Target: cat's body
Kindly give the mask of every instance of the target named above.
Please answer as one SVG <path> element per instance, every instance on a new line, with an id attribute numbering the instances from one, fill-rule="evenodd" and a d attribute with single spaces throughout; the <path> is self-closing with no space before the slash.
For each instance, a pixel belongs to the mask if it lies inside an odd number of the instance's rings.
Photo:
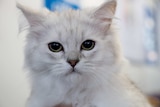
<path id="1" fill-rule="evenodd" d="M 32 12 L 24 8 L 19 7 L 22 11 L 26 17 L 30 25 L 29 33 L 27 38 L 27 42 L 25 52 L 25 65 L 30 71 L 32 91 L 28 102 L 26 107 L 54 107 L 59 104 L 63 104 L 72 105 L 72 107 L 151 107 L 143 95 L 127 78 L 121 70 L 123 63 L 123 57 L 121 54 L 118 41 L 116 35 L 114 35 L 111 26 L 112 19 L 114 15 L 116 4 L 115 0 L 110 2 L 106 3 L 97 10 L 89 11 L 79 11 L 70 10 L 63 12 L 59 13 L 53 12 L 55 13 L 47 12 L 43 13 L 37 12 Z"/>

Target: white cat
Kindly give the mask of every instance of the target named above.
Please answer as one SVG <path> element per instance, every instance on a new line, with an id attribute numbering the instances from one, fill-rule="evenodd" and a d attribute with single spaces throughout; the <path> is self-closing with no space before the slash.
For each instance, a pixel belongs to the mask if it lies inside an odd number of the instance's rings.
<path id="1" fill-rule="evenodd" d="M 116 8 L 116 1 L 111 1 L 104 4 L 97 9 L 91 11 L 81 10 L 67 10 L 61 13 L 55 12 L 51 12 L 35 11 L 27 9 L 22 6 L 17 6 L 19 7 L 30 24 L 29 33 L 27 36 L 27 41 L 25 49 L 25 66 L 29 69 L 30 73 L 32 90 L 30 97 L 27 104 L 27 107 L 54 107 L 59 104 L 73 105 L 71 107 L 151 107 L 144 95 L 134 86 L 124 74 L 121 69 L 123 64 L 123 57 L 121 54 L 119 43 L 117 39 L 117 36 L 113 33 L 112 22 Z"/>

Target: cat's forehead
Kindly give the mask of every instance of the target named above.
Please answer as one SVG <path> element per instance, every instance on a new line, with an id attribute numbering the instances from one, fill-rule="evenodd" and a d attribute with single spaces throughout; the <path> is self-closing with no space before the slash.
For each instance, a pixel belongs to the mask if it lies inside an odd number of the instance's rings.
<path id="1" fill-rule="evenodd" d="M 72 10 L 68 11 L 60 13 L 52 13 L 50 17 L 49 17 L 47 21 L 47 25 L 49 29 L 46 30 L 49 31 L 49 32 L 55 34 L 52 36 L 55 36 L 62 40 L 64 39 L 69 41 L 73 39 L 80 39 L 78 40 L 82 39 L 82 41 L 85 37 L 85 35 L 89 35 L 87 34 L 91 32 L 92 31 L 93 33 L 94 29 L 93 31 L 94 27 L 94 24 L 92 20 L 89 15 L 89 13 L 87 17 L 87 13 L 82 11 L 74 11 Z"/>
<path id="2" fill-rule="evenodd" d="M 76 10 L 78 11 L 72 10 L 68 10 L 66 11 L 57 13 L 57 12 L 52 13 L 48 19 L 47 18 L 49 26 L 58 28 L 58 27 L 62 29 L 62 26 L 66 31 L 69 30 L 77 30 L 78 27 L 82 29 L 85 27 L 88 27 L 93 25 L 93 23 L 92 19 L 89 14 L 90 13 L 88 13 L 84 11 Z"/>
<path id="3" fill-rule="evenodd" d="M 84 21 L 89 22 L 91 19 L 91 14 L 92 12 L 91 11 L 83 10 L 70 10 L 72 9 L 60 12 L 51 12 L 50 16 L 55 18 L 56 20 L 56 18 L 59 19 L 54 21 L 61 21 L 59 20 L 63 21 L 66 20 L 70 22 L 77 21 Z"/>

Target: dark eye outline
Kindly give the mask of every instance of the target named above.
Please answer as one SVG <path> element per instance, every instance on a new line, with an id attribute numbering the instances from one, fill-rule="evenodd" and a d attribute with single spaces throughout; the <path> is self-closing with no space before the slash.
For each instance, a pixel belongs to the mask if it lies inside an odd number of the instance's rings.
<path id="1" fill-rule="evenodd" d="M 81 50 L 86 50 L 87 51 L 92 50 L 95 46 L 95 41 L 91 40 L 86 40 L 82 43 L 81 48 Z M 87 42 L 88 41 L 92 42 L 92 43 L 91 47 L 87 48 L 84 46 L 84 43 Z"/>
<path id="2" fill-rule="evenodd" d="M 52 42 L 48 44 L 48 47 L 50 51 L 54 52 L 58 52 L 63 51 L 63 47 L 59 42 Z M 59 45 L 60 46 L 57 50 L 55 49 L 51 46 L 53 43 L 55 43 Z"/>

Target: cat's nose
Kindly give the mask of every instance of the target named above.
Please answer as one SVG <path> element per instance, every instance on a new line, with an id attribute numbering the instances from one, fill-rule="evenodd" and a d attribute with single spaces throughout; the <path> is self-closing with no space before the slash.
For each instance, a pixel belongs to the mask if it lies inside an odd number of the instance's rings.
<path id="1" fill-rule="evenodd" d="M 69 60 L 67 61 L 74 69 L 75 65 L 80 61 L 78 59 L 76 60 Z"/>

